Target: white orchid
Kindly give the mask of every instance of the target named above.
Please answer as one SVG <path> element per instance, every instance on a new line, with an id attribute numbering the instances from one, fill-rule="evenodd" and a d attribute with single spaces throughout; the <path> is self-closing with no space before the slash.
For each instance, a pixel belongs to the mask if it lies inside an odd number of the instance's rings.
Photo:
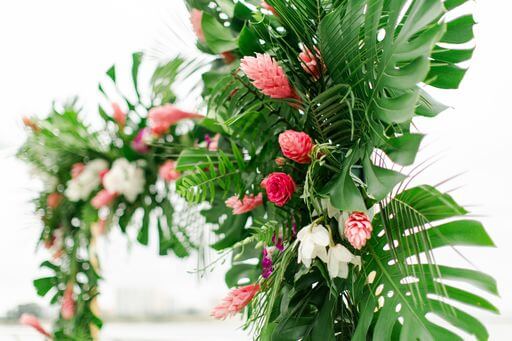
<path id="1" fill-rule="evenodd" d="M 100 159 L 96 159 L 87 163 L 84 168 L 82 172 L 77 176 L 69 181 L 68 180 L 67 186 L 65 192 L 66 197 L 71 201 L 86 200 L 95 189 L 99 186 L 101 181 L 100 176 L 101 171 L 108 168 L 108 162 L 104 160 Z"/>
<path id="2" fill-rule="evenodd" d="M 127 159 L 119 159 L 114 162 L 110 171 L 104 176 L 103 183 L 106 190 L 112 193 L 116 193 L 124 195 L 129 202 L 134 202 L 138 195 L 143 192 L 145 183 L 144 172 L 142 168 L 138 167 L 136 163 L 130 163 Z"/>
<path id="3" fill-rule="evenodd" d="M 361 261 L 360 257 L 352 254 L 347 248 L 340 244 L 330 247 L 328 253 L 327 267 L 331 278 L 339 277 L 344 279 L 348 277 L 348 271 L 349 267 L 348 264 L 351 263 L 355 265 L 361 266 Z"/>
<path id="4" fill-rule="evenodd" d="M 311 265 L 312 260 L 317 257 L 321 259 L 322 261 L 327 262 L 327 252 L 326 248 L 329 244 L 330 240 L 330 236 L 328 230 L 324 226 L 311 224 L 303 228 L 298 232 L 297 237 L 300 243 L 298 253 L 298 262 L 304 264 L 308 269 Z"/>

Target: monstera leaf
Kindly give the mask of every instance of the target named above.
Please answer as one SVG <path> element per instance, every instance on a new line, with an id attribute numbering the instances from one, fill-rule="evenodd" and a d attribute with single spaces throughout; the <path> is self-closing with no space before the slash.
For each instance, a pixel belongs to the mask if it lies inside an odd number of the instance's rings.
<path id="1" fill-rule="evenodd" d="M 355 288 L 363 288 L 359 292 L 355 291 L 360 317 L 352 340 L 368 340 L 368 336 L 375 340 L 462 340 L 462 337 L 442 325 L 432 322 L 427 315 L 433 314 L 455 327 L 482 340 L 486 340 L 488 336 L 486 329 L 482 323 L 459 308 L 460 304 L 476 307 L 497 313 L 497 308 L 487 300 L 466 289 L 461 289 L 458 285 L 465 283 L 497 296 L 496 282 L 489 276 L 478 271 L 435 265 L 432 250 L 447 246 L 493 246 L 493 243 L 479 222 L 459 218 L 467 212 L 450 197 L 429 186 L 422 186 L 409 189 L 390 199 L 373 221 L 375 237 L 369 241 L 369 251 L 363 258 L 363 273 L 357 277 Z M 445 281 L 450 280 L 449 286 Z"/>

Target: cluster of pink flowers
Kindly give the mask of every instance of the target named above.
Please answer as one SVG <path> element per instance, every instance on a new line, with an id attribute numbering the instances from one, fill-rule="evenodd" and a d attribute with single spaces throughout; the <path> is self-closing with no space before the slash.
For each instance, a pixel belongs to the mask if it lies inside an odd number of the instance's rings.
<path id="1" fill-rule="evenodd" d="M 371 239 L 371 234 L 373 229 L 372 225 L 368 216 L 362 212 L 353 212 L 345 222 L 344 230 L 344 234 L 347 239 L 354 248 L 359 250 L 366 245 L 367 240 Z"/>
<path id="2" fill-rule="evenodd" d="M 249 212 L 258 207 L 262 205 L 263 201 L 262 195 L 260 192 L 257 196 L 251 195 L 245 195 L 241 201 L 237 196 L 233 196 L 229 198 L 225 201 L 226 206 L 233 209 L 233 214 L 238 215 L 243 214 Z"/>
<path id="3" fill-rule="evenodd" d="M 279 144 L 282 152 L 284 156 L 298 163 L 303 164 L 307 164 L 311 162 L 310 154 L 313 147 L 313 143 L 311 137 L 307 134 L 303 132 L 299 132 L 291 130 L 287 130 L 280 134 L 278 138 Z"/>
<path id="4" fill-rule="evenodd" d="M 217 319 L 225 319 L 238 313 L 242 311 L 251 301 L 257 293 L 261 287 L 257 284 L 249 285 L 234 289 L 222 300 L 221 304 L 215 307 L 211 313 L 211 316 Z"/>
<path id="5" fill-rule="evenodd" d="M 159 177 L 168 182 L 169 182 L 177 180 L 180 176 L 180 172 L 176 170 L 176 161 L 174 160 L 167 160 L 160 166 L 159 171 Z"/>
<path id="6" fill-rule="evenodd" d="M 272 98 L 281 99 L 298 97 L 295 91 L 291 86 L 285 72 L 279 64 L 268 54 L 261 54 L 257 53 L 255 57 L 244 57 L 241 61 L 240 67 L 247 77 L 252 80 L 252 84 L 264 94 Z"/>
<path id="7" fill-rule="evenodd" d="M 281 172 L 273 172 L 266 177 L 261 183 L 261 186 L 266 190 L 267 196 L 269 200 L 278 206 L 282 207 L 291 199 L 296 189 L 296 185 L 294 181 L 291 176 L 285 173 Z"/>

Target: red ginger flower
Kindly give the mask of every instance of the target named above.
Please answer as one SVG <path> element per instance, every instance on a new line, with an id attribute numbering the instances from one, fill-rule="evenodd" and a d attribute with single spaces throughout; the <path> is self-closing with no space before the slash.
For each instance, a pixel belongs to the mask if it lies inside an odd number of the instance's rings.
<path id="1" fill-rule="evenodd" d="M 255 57 L 245 57 L 241 60 L 241 64 L 240 66 L 243 72 L 252 80 L 252 84 L 264 94 L 272 98 L 276 98 L 280 99 L 285 98 L 298 98 L 294 90 L 290 85 L 287 77 L 284 71 L 278 63 L 268 54 L 261 54 L 257 53 Z"/>
<path id="2" fill-rule="evenodd" d="M 370 239 L 373 228 L 368 216 L 362 212 L 353 212 L 345 222 L 344 233 L 345 236 L 354 248 L 360 250 L 366 243 Z"/>
<path id="3" fill-rule="evenodd" d="M 176 161 L 172 160 L 166 160 L 165 163 L 160 166 L 159 171 L 159 176 L 163 179 L 168 182 L 176 180 L 180 177 L 180 172 L 176 170 Z"/>
<path id="4" fill-rule="evenodd" d="M 225 319 L 238 313 L 242 311 L 250 302 L 257 293 L 261 287 L 257 284 L 253 284 L 234 289 L 223 299 L 221 303 L 212 310 L 211 316 L 217 319 Z"/>
<path id="5" fill-rule="evenodd" d="M 124 128 L 126 123 L 126 114 L 117 103 L 112 103 L 113 114 L 112 116 L 113 118 L 119 126 L 119 127 Z"/>
<path id="6" fill-rule="evenodd" d="M 61 310 L 61 314 L 63 318 L 63 319 L 68 320 L 73 318 L 75 314 L 75 310 L 76 306 L 75 301 L 73 297 L 73 284 L 69 283 L 64 293 L 62 303 Z"/>
<path id="7" fill-rule="evenodd" d="M 202 29 L 202 11 L 201 11 L 197 9 L 192 9 L 190 13 L 190 19 L 194 33 L 196 34 L 196 36 L 200 42 L 204 43 L 205 41 L 204 33 Z"/>
<path id="8" fill-rule="evenodd" d="M 285 173 L 281 172 L 273 172 L 266 177 L 261 183 L 261 185 L 266 191 L 268 199 L 275 204 L 280 207 L 284 206 L 291 198 L 296 189 L 296 185 L 291 176 Z"/>
<path id="9" fill-rule="evenodd" d="M 284 156 L 298 163 L 303 164 L 307 164 L 311 162 L 310 154 L 313 147 L 312 140 L 309 135 L 303 132 L 299 132 L 291 130 L 287 130 L 280 134 L 278 138 L 281 150 Z"/>
<path id="10" fill-rule="evenodd" d="M 19 320 L 20 324 L 32 327 L 33 328 L 43 335 L 49 338 L 52 338 L 51 334 L 47 331 L 44 329 L 39 320 L 36 316 L 29 314 L 23 313 L 25 314 L 22 314 Z"/>
<path id="11" fill-rule="evenodd" d="M 241 201 L 237 196 L 233 196 L 229 198 L 225 201 L 226 206 L 233 209 L 233 214 L 237 215 L 242 214 L 249 212 L 258 207 L 262 205 L 263 201 L 262 197 L 262 193 L 257 194 L 256 196 L 252 195 L 245 195 Z"/>
<path id="12" fill-rule="evenodd" d="M 172 126 L 184 119 L 196 119 L 203 118 L 203 116 L 196 113 L 185 112 L 170 104 L 167 104 L 162 106 L 153 108 L 149 111 L 148 118 L 149 116 L 149 125 L 153 134 L 157 136 L 161 136 L 165 134 L 169 129 Z"/>

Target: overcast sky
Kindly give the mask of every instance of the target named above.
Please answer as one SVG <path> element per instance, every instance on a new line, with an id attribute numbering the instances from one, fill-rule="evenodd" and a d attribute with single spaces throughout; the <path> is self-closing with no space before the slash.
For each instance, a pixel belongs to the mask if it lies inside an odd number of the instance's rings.
<path id="1" fill-rule="evenodd" d="M 166 53 L 181 52 L 185 45 L 171 36 L 166 25 L 186 27 L 187 18 L 180 1 L 95 0 L 83 1 L 55 0 L 13 0 L 0 2 L 0 98 L 2 103 L 0 117 L 0 190 L 0 312 L 22 302 L 37 301 L 31 282 L 38 274 L 37 267 L 45 253 L 34 254 L 34 246 L 40 228 L 27 202 L 33 195 L 34 186 L 24 165 L 9 157 L 23 140 L 24 134 L 20 120 L 22 115 L 45 114 L 54 98 L 63 99 L 78 93 L 86 105 L 87 119 L 93 121 L 98 82 L 107 68 L 114 62 L 125 62 L 133 51 L 157 46 Z M 466 77 L 459 91 L 436 91 L 437 97 L 453 108 L 432 120 L 417 120 L 420 131 L 428 134 L 420 158 L 439 157 L 439 161 L 421 176 L 421 180 L 434 184 L 462 172 L 467 173 L 443 186 L 446 190 L 464 186 L 452 194 L 481 218 L 497 245 L 498 249 L 462 249 L 463 253 L 480 269 L 493 275 L 498 281 L 502 299 L 493 301 L 510 317 L 512 302 L 512 277 L 510 267 L 512 256 L 511 192 L 511 129 L 512 119 L 510 78 L 510 23 L 511 3 L 505 0 L 487 0 L 474 6 L 479 24 L 476 29 L 478 46 Z M 171 257 L 157 257 L 155 246 L 146 248 L 134 244 L 128 251 L 125 239 L 115 232 L 101 247 L 106 280 L 102 285 L 104 307 L 112 308 L 116 288 L 133 287 L 164 290 L 180 304 L 209 309 L 215 299 L 224 292 L 223 270 L 219 269 L 206 284 L 198 285 L 194 275 L 187 274 L 184 269 L 192 270 L 195 265 L 193 260 L 183 263 Z M 437 260 L 463 265 L 449 252 L 443 252 Z M 181 38 L 192 43 L 193 36 L 187 31 Z"/>

